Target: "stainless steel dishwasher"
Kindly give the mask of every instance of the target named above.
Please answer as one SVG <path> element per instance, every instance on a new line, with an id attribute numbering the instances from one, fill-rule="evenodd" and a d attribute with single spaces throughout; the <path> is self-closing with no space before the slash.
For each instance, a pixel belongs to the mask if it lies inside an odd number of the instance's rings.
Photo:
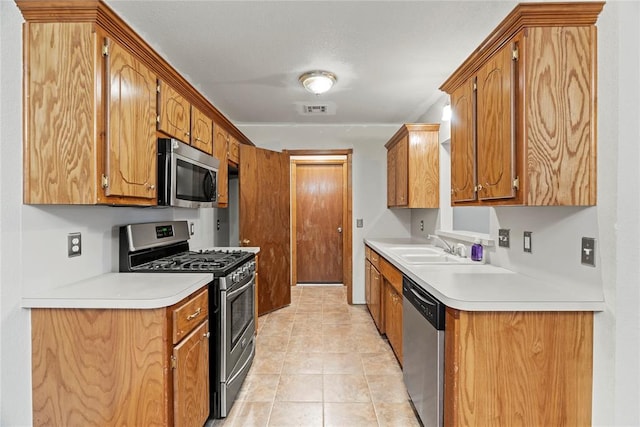
<path id="1" fill-rule="evenodd" d="M 444 360 L 444 340 L 445 306 L 439 301 L 407 277 L 403 277 L 403 378 L 410 397 L 423 425 L 427 427 L 443 425 Z"/>

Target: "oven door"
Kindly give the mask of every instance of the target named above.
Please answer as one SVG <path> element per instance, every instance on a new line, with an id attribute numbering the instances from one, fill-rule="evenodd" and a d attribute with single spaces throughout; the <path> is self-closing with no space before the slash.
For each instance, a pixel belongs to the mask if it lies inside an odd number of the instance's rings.
<path id="1" fill-rule="evenodd" d="M 251 274 L 239 284 L 226 291 L 222 291 L 223 297 L 226 301 L 222 302 L 224 328 L 223 333 L 223 354 L 224 362 L 221 367 L 221 377 L 223 382 L 228 381 L 243 363 L 250 352 L 244 352 L 253 342 L 255 331 L 255 322 L 254 318 L 255 312 L 254 294 L 255 290 L 255 275 Z"/>

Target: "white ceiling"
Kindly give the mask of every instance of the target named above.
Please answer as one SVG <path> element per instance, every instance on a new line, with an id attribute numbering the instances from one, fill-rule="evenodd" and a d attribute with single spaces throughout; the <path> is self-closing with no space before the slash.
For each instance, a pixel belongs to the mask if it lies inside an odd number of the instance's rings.
<path id="1" fill-rule="evenodd" d="M 106 0 L 108 4 L 224 114 L 242 129 L 247 125 L 330 125 L 340 127 L 345 125 L 394 124 L 417 121 L 442 94 L 438 88 L 445 80 L 515 6 L 515 1 L 171 1 Z M 318 96 L 307 93 L 297 81 L 302 72 L 322 68 L 338 75 L 338 82 L 329 93 Z M 325 116 L 306 116 L 299 113 L 302 104 L 325 104 L 335 113 Z"/>

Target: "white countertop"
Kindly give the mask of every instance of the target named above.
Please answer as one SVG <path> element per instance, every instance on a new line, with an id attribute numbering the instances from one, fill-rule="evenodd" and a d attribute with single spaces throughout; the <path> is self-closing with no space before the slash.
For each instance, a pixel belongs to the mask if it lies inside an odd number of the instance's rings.
<path id="1" fill-rule="evenodd" d="M 81 308 L 104 309 L 151 309 L 171 306 L 209 283 L 213 280 L 213 275 L 209 273 L 108 273 L 43 292 L 35 296 L 22 296 L 22 307 L 29 308 Z"/>
<path id="2" fill-rule="evenodd" d="M 25 308 L 77 308 L 100 309 L 151 309 L 171 306 L 213 281 L 213 274 L 208 273 L 113 273 L 104 274 L 35 294 L 23 296 L 20 305 Z M 240 250 L 259 254 L 260 247 L 210 247 L 200 249 L 231 250 Z"/>
<path id="3" fill-rule="evenodd" d="M 552 282 L 531 277 L 488 264 L 451 264 L 411 265 L 404 262 L 390 248 L 417 243 L 410 239 L 365 239 L 365 243 L 399 269 L 402 273 L 449 307 L 469 311 L 602 311 L 604 307 L 604 299 L 602 291 L 589 288 L 573 282 L 560 280 Z"/>

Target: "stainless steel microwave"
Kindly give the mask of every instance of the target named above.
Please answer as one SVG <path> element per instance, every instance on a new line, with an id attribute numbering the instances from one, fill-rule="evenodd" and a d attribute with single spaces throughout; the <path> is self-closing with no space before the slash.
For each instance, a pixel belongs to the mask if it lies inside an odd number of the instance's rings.
<path id="1" fill-rule="evenodd" d="M 206 208 L 217 207 L 217 174 L 220 162 L 212 156 L 198 150 L 176 139 L 158 138 L 158 206 L 174 206 L 192 208 Z"/>

